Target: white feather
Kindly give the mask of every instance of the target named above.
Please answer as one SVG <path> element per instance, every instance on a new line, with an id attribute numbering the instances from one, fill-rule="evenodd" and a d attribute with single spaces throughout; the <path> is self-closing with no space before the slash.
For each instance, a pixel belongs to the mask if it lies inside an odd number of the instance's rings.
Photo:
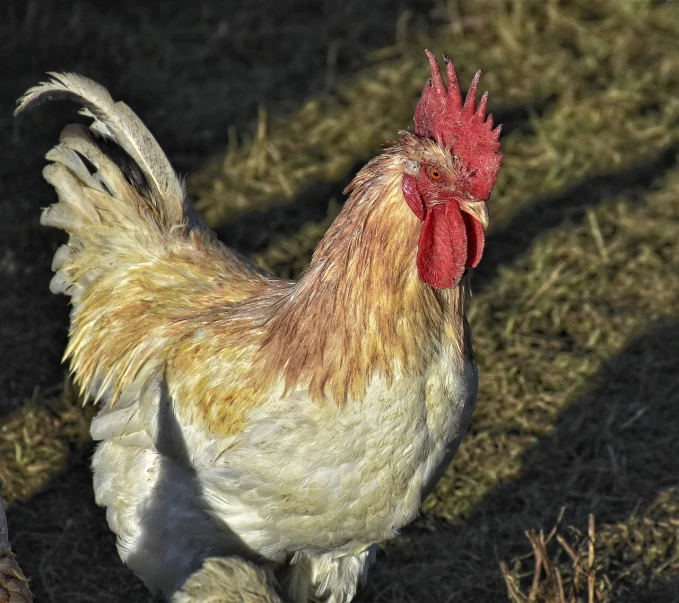
<path id="1" fill-rule="evenodd" d="M 363 401 L 342 407 L 312 405 L 302 397 L 284 398 L 280 387 L 268 404 L 252 412 L 247 428 L 240 435 L 221 440 L 205 432 L 188 417 L 173 413 L 158 423 L 163 412 L 161 397 L 154 397 L 156 418 L 130 418 L 127 411 L 105 411 L 93 421 L 92 435 L 111 432 L 102 426 L 119 418 L 122 435 L 150 422 L 168 430 L 180 425 L 181 442 L 160 455 L 157 438 L 146 438 L 144 449 L 133 448 L 119 438 L 101 444 L 93 460 L 97 501 L 108 507 L 109 523 L 118 536 L 120 556 L 150 585 L 172 593 L 188 576 L 187 569 L 210 554 L 260 555 L 274 565 L 295 554 L 286 583 L 294 601 L 316 600 L 337 603 L 350 602 L 367 568 L 372 544 L 391 538 L 417 515 L 423 497 L 442 466 L 447 465 L 458 446 L 469 421 L 476 396 L 477 374 L 472 363 L 460 370 L 445 352 L 421 379 L 397 378 L 390 387 L 375 377 Z M 162 513 L 150 513 L 148 509 L 162 509 Z M 181 458 L 182 443 L 188 456 Z"/>
<path id="2" fill-rule="evenodd" d="M 85 77 L 71 73 L 60 73 L 50 72 L 51 80 L 42 83 L 28 90 L 18 102 L 15 115 L 28 108 L 54 98 L 68 98 L 79 102 L 85 106 L 86 110 L 84 114 L 95 119 L 92 129 L 98 133 L 111 138 L 122 147 L 143 172 L 157 200 L 162 200 L 170 224 L 179 224 L 186 223 L 187 199 L 181 182 L 156 140 L 136 114 L 124 102 L 114 102 L 109 93 L 104 87 Z"/>

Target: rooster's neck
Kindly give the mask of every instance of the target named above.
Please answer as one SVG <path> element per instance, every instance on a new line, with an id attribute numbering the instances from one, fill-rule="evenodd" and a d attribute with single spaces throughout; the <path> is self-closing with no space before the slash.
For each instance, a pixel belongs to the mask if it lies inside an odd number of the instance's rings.
<path id="1" fill-rule="evenodd" d="M 304 383 L 315 397 L 331 397 L 339 403 L 360 397 L 369 379 L 377 373 L 389 381 L 396 373 L 421 372 L 435 354 L 450 350 L 463 360 L 465 354 L 471 354 L 463 308 L 464 284 L 449 290 L 436 290 L 419 280 L 416 265 L 416 256 L 421 223 L 408 208 L 401 191 L 404 158 L 394 151 L 376 158 L 361 170 L 350 186 L 351 196 L 319 245 L 307 271 L 278 308 L 270 324 L 270 330 L 262 352 L 268 361 L 278 365 L 285 375 L 288 386 Z"/>

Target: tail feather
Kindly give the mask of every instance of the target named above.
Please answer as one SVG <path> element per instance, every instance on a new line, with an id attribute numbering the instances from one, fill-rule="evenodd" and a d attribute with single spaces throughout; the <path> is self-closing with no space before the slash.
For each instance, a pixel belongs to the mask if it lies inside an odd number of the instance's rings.
<path id="1" fill-rule="evenodd" d="M 103 174 L 91 174 L 83 162 L 82 157 L 87 153 L 90 140 L 86 128 L 78 124 L 71 124 L 62 130 L 59 144 L 48 152 L 44 157 L 49 161 L 60 164 L 68 169 L 88 187 L 104 192 L 108 189 L 102 180 Z"/>
<path id="2" fill-rule="evenodd" d="M 142 171 L 153 194 L 151 198 L 161 206 L 156 208 L 166 214 L 167 225 L 180 225 L 188 223 L 190 212 L 184 188 L 168 160 L 155 139 L 135 113 L 124 102 L 114 102 L 107 90 L 102 86 L 91 80 L 80 75 L 69 73 L 50 73 L 51 80 L 40 84 L 28 90 L 18 102 L 15 114 L 49 100 L 71 99 L 81 104 L 86 108 L 81 113 L 94 119 L 92 126 L 93 131 L 116 142 Z"/>
<path id="3" fill-rule="evenodd" d="M 46 181 L 54 187 L 57 192 L 60 201 L 44 209 L 41 216 L 41 224 L 64 230 L 70 234 L 79 232 L 89 225 L 100 221 L 95 205 L 89 202 L 90 195 L 86 192 L 81 181 L 71 172 L 56 164 L 48 164 L 43 171 L 43 175 Z"/>
<path id="4" fill-rule="evenodd" d="M 193 215 L 184 186 L 154 138 L 138 117 L 123 103 L 113 101 L 107 90 L 95 82 L 78 75 L 53 73 L 51 80 L 29 89 L 19 101 L 15 114 L 38 105 L 47 100 L 71 99 L 85 106 L 81 112 L 95 121 L 88 127 L 72 123 L 62 130 L 59 143 L 45 155 L 50 163 L 43 169 L 43 176 L 56 190 L 59 201 L 43 210 L 41 224 L 65 230 L 70 236 L 68 242 L 56 252 L 52 266 L 56 273 L 50 284 L 50 291 L 71 296 L 76 306 L 82 294 L 102 272 L 116 265 L 122 269 L 126 249 L 134 248 L 137 252 L 150 251 L 149 242 L 155 241 L 162 245 L 163 236 L 197 227 L 201 224 Z"/>
<path id="5" fill-rule="evenodd" d="M 44 168 L 43 175 L 58 193 L 60 202 L 46 209 L 41 218 L 41 224 L 62 229 L 71 234 L 81 231 L 86 225 L 105 223 L 127 229 L 143 228 L 164 231 L 169 231 L 175 224 L 167 223 L 162 203 L 151 203 L 151 197 L 144 191 L 144 182 L 135 182 L 131 175 L 137 169 L 134 164 L 126 164 L 123 158 L 113 158 L 109 149 L 107 154 L 99 147 L 99 143 L 83 126 L 69 125 L 62 133 L 61 142 L 46 154 L 46 158 L 53 162 Z M 131 187 L 131 182 L 137 185 Z"/>

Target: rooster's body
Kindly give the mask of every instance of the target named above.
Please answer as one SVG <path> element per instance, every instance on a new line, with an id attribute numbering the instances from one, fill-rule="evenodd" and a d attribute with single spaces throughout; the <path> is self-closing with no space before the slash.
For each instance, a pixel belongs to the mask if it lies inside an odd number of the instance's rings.
<path id="1" fill-rule="evenodd" d="M 293 601 L 349 602 L 374 555 L 375 544 L 392 537 L 416 516 L 421 502 L 452 458 L 468 425 L 476 397 L 477 377 L 464 310 L 464 271 L 478 262 L 483 243 L 481 226 L 474 226 L 464 245 L 465 257 L 428 271 L 423 248 L 437 261 L 452 243 L 429 243 L 423 234 L 454 218 L 429 206 L 419 175 L 420 166 L 434 166 L 451 174 L 460 172 L 455 155 L 435 137 L 407 134 L 389 150 L 369 163 L 350 185 L 350 199 L 316 251 L 310 266 L 298 283 L 270 277 L 223 244 L 194 215 L 182 185 L 151 135 L 125 104 L 114 104 L 104 89 L 80 76 L 55 74 L 55 79 L 26 93 L 21 108 L 51 97 L 70 97 L 82 103 L 95 120 L 92 129 L 68 125 L 44 172 L 61 201 L 43 212 L 42 223 L 65 229 L 71 237 L 55 256 L 51 290 L 72 296 L 69 355 L 77 381 L 87 395 L 104 403 L 90 430 L 100 442 L 93 460 L 96 500 L 104 506 L 122 558 L 152 589 L 175 593 L 207 557 L 238 555 L 257 563 L 281 580 Z M 485 214 L 470 195 L 461 228 Z"/>

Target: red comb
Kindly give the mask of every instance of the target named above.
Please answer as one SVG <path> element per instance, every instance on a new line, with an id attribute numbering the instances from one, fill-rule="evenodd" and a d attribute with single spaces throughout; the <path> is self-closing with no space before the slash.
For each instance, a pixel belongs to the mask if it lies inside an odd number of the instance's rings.
<path id="1" fill-rule="evenodd" d="M 426 85 L 416 109 L 414 118 L 416 134 L 421 137 L 431 138 L 450 150 L 453 155 L 459 159 L 464 178 L 468 181 L 469 191 L 476 199 L 484 200 L 489 197 L 496 180 L 502 158 L 499 153 L 501 125 L 493 129 L 493 115 L 486 115 L 488 92 L 484 93 L 477 109 L 476 102 L 476 94 L 481 72 L 477 71 L 463 104 L 459 80 L 453 64 L 447 56 L 443 55 L 448 77 L 448 88 L 446 88 L 438 63 L 433 53 L 426 49 L 431 68 L 431 76 Z"/>

